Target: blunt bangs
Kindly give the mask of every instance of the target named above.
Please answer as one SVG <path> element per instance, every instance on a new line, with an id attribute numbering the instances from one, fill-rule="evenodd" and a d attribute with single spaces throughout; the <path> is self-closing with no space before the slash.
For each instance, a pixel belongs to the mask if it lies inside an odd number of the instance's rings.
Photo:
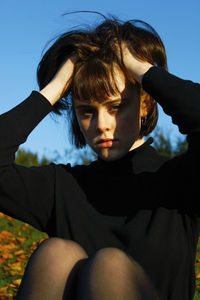
<path id="1" fill-rule="evenodd" d="M 77 65 L 71 88 L 71 93 L 72 99 L 75 98 L 85 102 L 91 101 L 92 100 L 101 102 L 113 95 L 116 95 L 119 91 L 118 87 L 115 81 L 114 74 L 114 63 L 108 64 L 97 58 L 95 58 L 88 61 L 84 62 Z"/>

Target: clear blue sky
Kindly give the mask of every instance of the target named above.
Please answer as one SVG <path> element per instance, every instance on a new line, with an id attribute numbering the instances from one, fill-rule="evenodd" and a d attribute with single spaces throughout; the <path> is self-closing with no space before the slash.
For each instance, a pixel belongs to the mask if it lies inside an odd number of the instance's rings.
<path id="1" fill-rule="evenodd" d="M 104 0 L 99 1 L 83 0 L 1 0 L 0 5 L 0 86 L 1 90 L 0 107 L 0 113 L 7 111 L 27 97 L 33 90 L 38 90 L 36 79 L 36 69 L 41 57 L 41 52 L 47 41 L 61 33 L 70 30 L 72 26 L 76 26 L 82 24 L 92 24 L 100 20 L 99 17 L 90 14 L 74 15 L 62 17 L 63 13 L 75 10 L 94 10 L 106 14 L 112 14 L 123 20 L 134 19 L 140 19 L 145 21 L 152 25 L 159 33 L 166 47 L 168 58 L 169 71 L 182 78 L 200 82 L 200 36 L 199 32 L 200 24 L 200 0 L 170 0 L 166 1 L 154 0 L 118 0 L 114 1 Z M 32 151 L 51 156 L 56 149 L 62 156 L 64 151 L 69 145 L 67 138 L 67 125 L 63 119 L 57 118 L 57 123 L 48 115 L 32 133 L 23 147 Z M 171 124 L 171 119 L 161 111 L 159 125 L 175 139 L 178 135 L 176 126 Z"/>

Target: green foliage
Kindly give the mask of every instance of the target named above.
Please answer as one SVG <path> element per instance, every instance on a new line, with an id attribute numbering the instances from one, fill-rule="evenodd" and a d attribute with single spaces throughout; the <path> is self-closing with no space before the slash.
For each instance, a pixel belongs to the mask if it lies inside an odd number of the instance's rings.
<path id="1" fill-rule="evenodd" d="M 78 149 L 74 147 L 71 147 L 65 150 L 64 157 L 64 161 L 65 159 L 66 163 L 70 162 L 72 166 L 75 165 L 79 164 L 80 165 L 89 165 L 92 161 L 96 160 L 97 156 L 89 146 L 87 146 L 81 149 Z M 57 152 L 56 160 L 55 158 L 54 161 L 59 161 L 61 157 L 60 156 Z"/>
<path id="2" fill-rule="evenodd" d="M 200 294 L 199 290 L 196 290 L 194 297 L 194 299 L 192 300 L 199 300 L 200 298 Z"/>
<path id="3" fill-rule="evenodd" d="M 182 137 L 177 138 L 176 144 L 174 146 L 171 140 L 170 135 L 164 134 L 164 132 L 162 132 L 160 128 L 159 128 L 154 131 L 154 141 L 153 145 L 155 149 L 159 152 L 160 155 L 166 156 L 171 158 L 177 155 L 179 155 L 183 153 L 187 150 L 188 144 L 186 139 L 184 136 Z"/>
<path id="4" fill-rule="evenodd" d="M 37 153 L 32 153 L 31 151 L 22 149 L 19 149 L 16 155 L 15 161 L 16 163 L 17 164 L 29 167 L 32 166 L 36 166 L 49 164 L 50 162 L 44 155 L 41 160 L 40 158 L 39 160 Z"/>

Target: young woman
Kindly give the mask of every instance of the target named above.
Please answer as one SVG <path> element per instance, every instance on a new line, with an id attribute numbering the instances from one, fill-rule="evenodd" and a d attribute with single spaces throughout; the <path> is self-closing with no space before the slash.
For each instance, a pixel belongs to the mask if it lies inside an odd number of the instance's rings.
<path id="1" fill-rule="evenodd" d="M 107 20 L 93 29 L 68 32 L 57 39 L 41 60 L 38 71 L 39 92 L 34 91 L 28 99 L 0 117 L 0 207 L 1 211 L 30 224 L 40 230 L 47 232 L 50 238 L 41 244 L 30 259 L 17 295 L 16 299 L 47 299 L 140 300 L 160 299 L 165 300 L 192 300 L 195 289 L 195 279 L 194 264 L 200 224 L 200 213 L 197 200 L 199 179 L 200 117 L 200 85 L 176 77 L 167 72 L 165 49 L 157 33 L 147 24 L 140 22 L 120 22 L 116 20 Z M 97 154 L 99 159 L 87 166 L 54 165 L 27 168 L 14 164 L 14 157 L 19 145 L 23 143 L 34 128 L 49 112 L 61 113 L 65 109 L 70 109 L 73 141 L 78 148 L 88 144 Z M 151 145 L 152 139 L 143 140 L 154 128 L 157 121 L 157 101 L 183 133 L 188 135 L 189 148 L 187 152 L 180 156 L 169 160 L 158 155 Z"/>

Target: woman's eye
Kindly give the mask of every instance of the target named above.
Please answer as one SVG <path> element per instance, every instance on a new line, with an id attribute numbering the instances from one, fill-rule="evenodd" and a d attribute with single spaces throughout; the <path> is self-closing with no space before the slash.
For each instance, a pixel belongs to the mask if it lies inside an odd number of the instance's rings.
<path id="1" fill-rule="evenodd" d="M 93 109 L 86 109 L 81 111 L 81 115 L 85 117 L 89 117 L 93 115 L 94 113 Z"/>
<path id="2" fill-rule="evenodd" d="M 111 107 L 111 111 L 118 111 L 122 108 L 122 104 L 120 103 L 121 104 L 114 105 Z"/>
<path id="3" fill-rule="evenodd" d="M 115 105 L 113 106 L 112 107 L 113 110 L 118 110 L 120 107 L 120 105 Z"/>

